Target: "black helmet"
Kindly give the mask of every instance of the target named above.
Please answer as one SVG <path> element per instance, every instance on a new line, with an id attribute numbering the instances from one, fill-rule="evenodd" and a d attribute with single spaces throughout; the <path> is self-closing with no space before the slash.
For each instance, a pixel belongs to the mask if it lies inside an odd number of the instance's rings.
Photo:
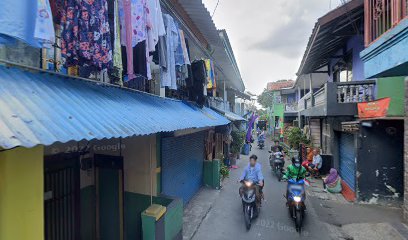
<path id="1" fill-rule="evenodd" d="M 294 164 L 298 163 L 299 165 L 301 163 L 299 158 L 295 157 L 292 157 L 292 163 Z"/>

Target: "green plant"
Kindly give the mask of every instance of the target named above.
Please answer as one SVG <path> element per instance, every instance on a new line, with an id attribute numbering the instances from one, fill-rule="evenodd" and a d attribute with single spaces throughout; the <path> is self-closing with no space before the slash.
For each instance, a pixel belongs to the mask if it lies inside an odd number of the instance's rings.
<path id="1" fill-rule="evenodd" d="M 286 132 L 287 138 L 291 148 L 298 149 L 299 149 L 300 144 L 309 144 L 310 142 L 307 138 L 305 134 L 302 133 L 301 129 L 297 127 L 292 127 L 294 128 L 289 129 Z"/>
<path id="2" fill-rule="evenodd" d="M 220 175 L 222 179 L 227 178 L 225 177 L 229 177 L 230 171 L 228 167 L 223 163 L 221 163 L 220 170 Z"/>
<path id="3" fill-rule="evenodd" d="M 231 133 L 232 140 L 231 145 L 231 153 L 236 154 L 240 153 L 241 149 L 242 145 L 243 146 L 245 139 L 245 132 L 234 130 Z"/>

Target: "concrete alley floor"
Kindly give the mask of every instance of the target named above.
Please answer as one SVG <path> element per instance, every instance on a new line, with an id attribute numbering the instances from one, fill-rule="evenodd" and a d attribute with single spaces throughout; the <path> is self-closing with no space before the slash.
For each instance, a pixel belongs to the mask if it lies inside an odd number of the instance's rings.
<path id="1" fill-rule="evenodd" d="M 321 180 L 314 179 L 311 186 L 307 188 L 307 211 L 303 230 L 301 234 L 295 231 L 293 220 L 289 216 L 283 196 L 286 190 L 286 183 L 278 181 L 271 171 L 268 160 L 271 142 L 267 142 L 266 149 L 260 150 L 254 145 L 251 154 L 256 154 L 262 166 L 265 183 L 264 193 L 265 197 L 259 218 L 254 221 L 250 230 L 246 231 L 241 205 L 241 200 L 238 194 L 239 183 L 237 183 L 243 169 L 248 163 L 249 156 L 241 156 L 241 160 L 236 163 L 240 168 L 231 170 L 230 177 L 224 180 L 222 190 L 216 190 L 203 187 L 184 209 L 183 240 L 213 240 L 284 239 L 342 239 L 353 240 L 384 239 L 397 240 L 408 239 L 408 229 L 401 221 L 401 210 L 373 205 L 352 204 L 344 200 L 341 195 L 332 195 L 323 192 L 319 185 Z"/>
<path id="2" fill-rule="evenodd" d="M 307 203 L 308 208 L 302 233 L 300 234 L 295 231 L 293 219 L 290 219 L 283 195 L 286 190 L 286 183 L 278 181 L 271 171 L 268 159 L 269 156 L 268 149 L 271 143 L 267 143 L 267 147 L 262 150 L 258 149 L 254 144 L 251 154 L 256 154 L 262 166 L 265 183 L 264 193 L 265 197 L 259 218 L 254 221 L 250 230 L 246 231 L 241 204 L 241 200 L 238 194 L 238 189 L 240 185 L 237 181 L 242 173 L 243 167 L 247 165 L 249 156 L 242 156 L 237 164 L 240 168 L 231 170 L 230 177 L 224 181 L 222 190 L 212 190 L 204 188 L 186 207 L 183 229 L 183 233 L 184 239 L 203 240 L 222 240 L 273 239 L 329 239 L 329 233 L 326 227 L 319 221 L 311 204 Z"/>

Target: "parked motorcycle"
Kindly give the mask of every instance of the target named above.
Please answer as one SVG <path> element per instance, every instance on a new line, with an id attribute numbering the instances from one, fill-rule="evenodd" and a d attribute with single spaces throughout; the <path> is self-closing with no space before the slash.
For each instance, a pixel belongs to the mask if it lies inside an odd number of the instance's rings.
<path id="1" fill-rule="evenodd" d="M 303 179 L 302 180 L 290 179 L 289 181 L 288 179 L 287 194 L 287 202 L 289 209 L 289 213 L 291 217 L 295 222 L 296 231 L 300 233 L 302 228 L 303 221 L 305 214 L 306 205 L 305 204 L 305 186 L 304 188 L 305 183 Z"/>
<path id="2" fill-rule="evenodd" d="M 275 152 L 269 151 L 269 153 L 271 153 L 269 160 L 270 160 L 270 165 L 272 169 L 273 173 L 274 172 L 280 182 L 283 176 L 284 158 L 283 154 L 280 152 Z"/>
<path id="3" fill-rule="evenodd" d="M 242 204 L 245 222 L 246 228 L 248 231 L 251 227 L 251 221 L 256 218 L 259 214 L 260 209 L 257 208 L 256 201 L 256 185 L 254 182 L 245 180 L 246 181 L 242 181 L 243 185 L 243 191 L 241 192 Z"/>

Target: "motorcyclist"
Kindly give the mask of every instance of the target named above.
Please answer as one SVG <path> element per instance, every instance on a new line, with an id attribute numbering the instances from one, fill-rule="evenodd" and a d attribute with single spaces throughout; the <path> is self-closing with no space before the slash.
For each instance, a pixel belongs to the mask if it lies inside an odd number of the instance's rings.
<path id="1" fill-rule="evenodd" d="M 306 170 L 301 164 L 301 162 L 299 158 L 294 158 L 293 156 L 292 160 L 292 164 L 288 166 L 287 170 L 284 175 L 283 178 L 285 180 L 294 179 L 297 181 L 304 179 L 305 179 L 307 171 Z M 286 198 L 288 198 L 289 194 L 289 188 L 287 189 Z"/>
<path id="2" fill-rule="evenodd" d="M 274 153 L 279 152 L 283 153 L 281 154 L 284 155 L 283 148 L 284 147 L 280 146 L 280 143 L 277 139 L 276 141 L 275 139 L 274 144 L 275 145 L 271 146 L 271 151 Z"/>
<path id="3" fill-rule="evenodd" d="M 300 160 L 297 158 L 292 157 L 292 164 L 288 166 L 287 170 L 284 175 L 283 178 L 287 180 L 290 179 L 295 179 L 300 180 L 305 178 L 306 174 L 306 170 L 301 164 Z"/>
<path id="4" fill-rule="evenodd" d="M 284 147 L 280 146 L 280 142 L 277 139 L 276 141 L 275 139 L 273 147 L 272 145 L 271 147 L 271 151 L 272 157 L 271 155 L 270 160 L 272 160 L 273 160 L 275 156 L 275 153 L 281 153 L 281 154 L 284 159 L 285 154 L 284 153 L 283 148 Z M 271 164 L 272 167 L 274 167 L 274 162 L 272 161 Z M 284 167 L 285 161 L 283 161 L 282 167 Z"/>
<path id="5" fill-rule="evenodd" d="M 244 183 L 244 181 L 251 181 L 255 184 L 256 202 L 258 207 L 260 207 L 261 199 L 262 189 L 264 185 L 264 178 L 262 172 L 261 166 L 257 161 L 257 156 L 255 155 L 251 155 L 250 157 L 248 166 L 244 168 L 244 170 L 241 176 L 240 181 L 242 183 Z M 239 192 L 242 197 L 242 195 L 245 186 L 241 186 Z"/>

